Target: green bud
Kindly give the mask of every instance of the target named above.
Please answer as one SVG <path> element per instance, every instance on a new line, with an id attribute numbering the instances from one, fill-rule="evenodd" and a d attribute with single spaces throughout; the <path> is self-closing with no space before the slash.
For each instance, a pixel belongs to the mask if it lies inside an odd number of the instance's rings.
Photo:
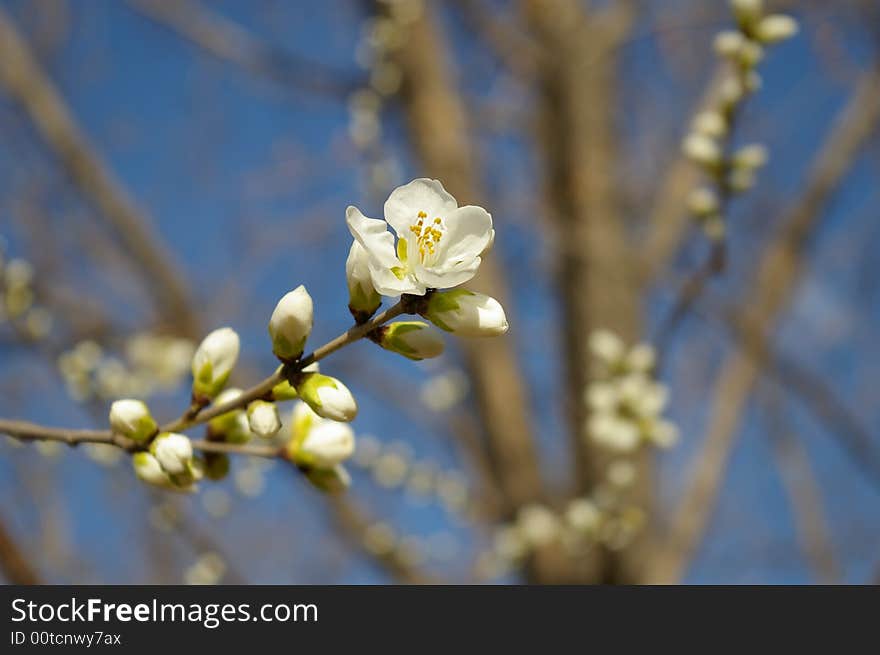
<path id="1" fill-rule="evenodd" d="M 416 321 L 397 321 L 377 329 L 377 342 L 382 348 L 402 355 L 416 361 L 439 356 L 444 351 L 444 344 L 442 338 L 424 322 Z"/>

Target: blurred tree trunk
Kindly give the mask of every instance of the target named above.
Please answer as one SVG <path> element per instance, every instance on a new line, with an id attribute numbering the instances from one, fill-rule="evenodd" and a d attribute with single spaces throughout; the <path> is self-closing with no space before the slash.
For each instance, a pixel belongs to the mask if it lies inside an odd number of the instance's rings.
<path id="1" fill-rule="evenodd" d="M 543 50 L 539 80 L 539 137 L 545 158 L 547 204 L 557 231 L 558 255 L 558 282 L 563 310 L 561 338 L 565 353 L 571 445 L 575 457 L 576 493 L 584 493 L 604 480 L 609 456 L 586 439 L 585 426 L 589 414 L 583 397 L 589 381 L 588 334 L 599 328 L 609 329 L 631 344 L 639 339 L 641 331 L 640 297 L 634 286 L 634 257 L 628 242 L 617 191 L 618 146 L 616 136 L 617 78 L 616 47 L 629 32 L 632 16 L 625 3 L 600 12 L 585 13 L 580 3 L 573 0 L 526 0 L 524 12 Z M 634 582 L 637 578 L 638 547 L 615 554 L 600 553 L 579 572 L 581 581 Z M 641 461 L 633 500 L 647 509 L 649 479 L 647 461 Z"/>

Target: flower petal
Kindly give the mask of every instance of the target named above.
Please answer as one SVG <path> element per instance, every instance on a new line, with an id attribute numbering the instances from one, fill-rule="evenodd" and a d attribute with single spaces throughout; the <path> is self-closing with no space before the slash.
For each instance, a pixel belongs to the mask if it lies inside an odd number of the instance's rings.
<path id="1" fill-rule="evenodd" d="M 456 268 L 459 263 L 468 263 L 477 258 L 484 252 L 494 238 L 491 215 L 481 207 L 469 205 L 459 208 L 447 215 L 444 219 L 446 230 L 439 244 L 437 260 L 438 265 L 433 268 Z"/>
<path id="2" fill-rule="evenodd" d="M 421 296 L 425 293 L 425 287 L 404 271 L 405 267 L 396 255 L 394 237 L 388 230 L 384 220 L 367 218 L 355 206 L 349 206 L 346 211 L 346 221 L 353 238 L 367 251 L 370 272 L 373 285 L 378 293 L 388 296 L 396 296 L 406 292 Z"/>
<path id="3" fill-rule="evenodd" d="M 426 178 L 420 178 L 393 190 L 384 206 L 385 219 L 400 236 L 405 238 L 409 237 L 409 227 L 417 222 L 419 212 L 424 212 L 429 220 L 438 216 L 444 218 L 458 207 L 455 198 L 448 193 L 439 181 Z"/>

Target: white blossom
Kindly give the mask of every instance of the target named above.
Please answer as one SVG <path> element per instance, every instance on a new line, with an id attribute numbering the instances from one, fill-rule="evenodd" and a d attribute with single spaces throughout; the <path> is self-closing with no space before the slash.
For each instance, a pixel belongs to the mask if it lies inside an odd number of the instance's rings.
<path id="1" fill-rule="evenodd" d="M 429 288 L 448 288 L 460 285 L 474 277 L 481 262 L 481 255 L 492 241 L 494 234 L 491 216 L 485 209 L 475 206 L 460 207 L 439 181 L 421 178 L 395 189 L 384 205 L 385 220 L 367 218 L 354 206 L 347 207 L 346 220 L 353 237 L 366 250 L 373 287 L 380 293 L 389 296 L 404 294 L 424 295 Z"/>
<path id="2" fill-rule="evenodd" d="M 497 336 L 506 333 L 509 327 L 503 307 L 498 301 L 487 295 L 463 289 L 434 293 L 429 300 L 427 310 L 422 314 L 440 328 L 466 337 Z"/>
<path id="3" fill-rule="evenodd" d="M 193 391 L 195 395 L 211 398 L 215 397 L 225 385 L 237 361 L 240 347 L 240 341 L 236 332 L 230 328 L 224 327 L 213 331 L 202 341 L 192 359 Z"/>
<path id="4" fill-rule="evenodd" d="M 273 353 L 283 361 L 293 361 L 299 358 L 304 349 L 305 343 L 312 329 L 313 323 L 313 304 L 312 299 L 304 286 L 300 286 L 284 295 L 277 304 L 273 312 L 268 325 L 268 330 L 272 341 Z"/>
<path id="5" fill-rule="evenodd" d="M 127 437 L 135 441 L 142 442 L 152 436 L 157 431 L 157 425 L 145 403 L 139 400 L 127 399 L 121 399 L 112 403 L 109 415 L 109 421 L 113 432 Z"/>

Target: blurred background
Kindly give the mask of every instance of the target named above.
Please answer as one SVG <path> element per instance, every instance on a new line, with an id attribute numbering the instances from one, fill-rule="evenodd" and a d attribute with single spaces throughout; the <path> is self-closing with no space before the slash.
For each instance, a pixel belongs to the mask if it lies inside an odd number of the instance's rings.
<path id="1" fill-rule="evenodd" d="M 30 583 L 329 583 L 466 582 L 873 583 L 880 577 L 880 392 L 878 381 L 880 190 L 880 5 L 874 0 L 767 2 L 799 20 L 797 36 L 768 48 L 756 67 L 763 84 L 739 106 L 727 147 L 761 142 L 771 154 L 752 187 L 724 203 L 724 267 L 705 268 L 707 253 L 718 253 L 688 211 L 689 196 L 707 177 L 680 148 L 698 112 L 717 103 L 728 68 L 712 50 L 717 32 L 737 28 L 730 6 L 723 0 L 308 1 L 4 0 L 0 3 L 0 234 L 3 240 L 0 328 L 0 416 L 58 426 L 104 428 L 110 401 L 123 395 L 145 398 L 160 419 L 177 416 L 188 401 L 191 348 L 211 329 L 228 324 L 242 335 L 242 359 L 232 382 L 249 386 L 275 368 L 265 325 L 278 297 L 304 283 L 315 300 L 316 324 L 309 344 L 317 346 L 350 326 L 344 264 L 351 241 L 343 216 L 349 203 L 378 218 L 389 191 L 415 177 L 439 178 L 461 204 L 481 204 L 492 213 L 498 240 L 471 287 L 502 299 L 511 328 L 506 337 L 481 341 L 448 337 L 444 356 L 416 364 L 362 341 L 326 360 L 322 370 L 345 381 L 360 402 L 351 489 L 342 497 L 325 497 L 282 463 L 237 457 L 228 478 L 186 496 L 149 488 L 134 478 L 128 457 L 113 449 L 0 440 L 0 580 Z M 656 376 L 670 392 L 665 417 L 677 426 L 677 442 L 620 456 L 590 439 L 585 396 L 591 381 L 589 334 L 610 329 L 629 346 L 648 341 L 657 350 Z"/>

